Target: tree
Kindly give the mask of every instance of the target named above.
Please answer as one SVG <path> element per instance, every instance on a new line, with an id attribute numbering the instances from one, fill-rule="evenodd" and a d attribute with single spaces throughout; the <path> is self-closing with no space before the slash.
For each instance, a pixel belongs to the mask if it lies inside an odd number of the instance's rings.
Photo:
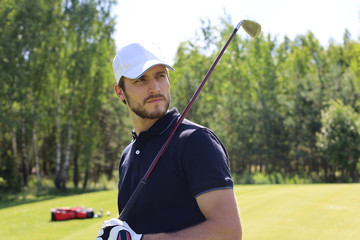
<path id="1" fill-rule="evenodd" d="M 98 2 L 92 1 L 85 1 L 83 2 L 74 0 L 66 2 L 65 14 L 68 21 L 68 25 L 65 34 L 68 55 L 66 67 L 66 78 L 68 81 L 68 86 L 69 94 L 67 98 L 68 102 L 68 118 L 65 157 L 62 168 L 60 188 L 65 189 L 67 174 L 70 163 L 70 156 L 73 151 L 72 146 L 76 145 L 74 157 L 74 166 L 78 166 L 77 160 L 80 153 L 84 155 L 85 178 L 83 186 L 86 187 L 89 174 L 89 170 L 91 165 L 90 161 L 92 154 L 92 150 L 96 141 L 97 124 L 97 112 L 101 109 L 104 93 L 104 76 L 108 76 L 102 68 L 106 68 L 105 62 L 109 60 L 111 52 L 107 50 L 114 46 L 110 37 L 113 30 L 113 23 L 110 16 L 111 1 L 103 1 L 98 8 Z M 73 141 L 73 131 L 76 137 L 82 141 L 83 145 L 78 147 Z M 75 185 L 77 185 L 77 177 L 74 178 Z M 79 174 L 76 167 L 75 176 Z"/>
<path id="2" fill-rule="evenodd" d="M 84 159 L 86 168 L 90 170 L 92 149 L 98 142 L 97 113 L 102 107 L 104 99 L 104 88 L 110 86 L 105 83 L 112 71 L 110 62 L 114 51 L 114 42 L 111 36 L 114 30 L 114 22 L 110 12 L 113 0 L 96 1 L 92 0 L 80 1 L 57 1 L 53 0 L 45 1 L 14 1 L 8 0 L 1 4 L 0 13 L 0 21 L 3 26 L 0 30 L 1 53 L 0 64 L 1 107 L 0 111 L 1 125 L 1 132 L 8 133 L 0 136 L 0 155 L 14 163 L 1 165 L 12 167 L 14 171 L 22 173 L 23 185 L 27 185 L 29 172 L 34 168 L 41 187 L 41 172 L 55 173 L 55 186 L 65 188 L 67 171 L 72 165 L 70 156 L 77 166 L 77 155 Z M 74 138 L 84 142 L 78 146 L 76 154 L 72 154 L 71 147 L 74 143 Z M 64 146 L 68 147 L 65 153 L 65 161 L 61 161 L 64 154 Z M 78 126 L 74 133 L 72 125 Z M 14 172 L 6 168 L 3 172 Z M 74 175 L 80 176 L 76 169 Z M 63 139 L 67 132 L 67 140 Z"/>
<path id="3" fill-rule="evenodd" d="M 44 88 L 47 84 L 47 77 L 46 70 L 48 53 L 47 44 L 44 40 L 48 33 L 49 24 L 47 21 L 49 6 L 41 1 L 35 1 L 31 2 L 22 0 L 14 4 L 13 0 L 5 2 L 1 14 L 4 25 L 1 42 L 3 45 L 4 56 L 7 56 L 1 64 L 4 69 L 4 79 L 7 80 L 4 87 L 5 91 L 4 96 L 6 96 L 10 108 L 6 110 L 13 122 L 9 124 L 12 134 L 13 153 L 16 159 L 18 155 L 18 147 L 16 136 L 19 129 L 22 161 L 21 161 L 23 180 L 24 185 L 27 185 L 28 173 L 30 170 L 32 156 L 35 155 L 35 168 L 40 188 L 41 186 L 39 163 L 37 132 L 39 116 L 43 115 L 43 108 L 39 107 L 39 103 L 43 98 Z"/>
<path id="4" fill-rule="evenodd" d="M 317 143 L 322 152 L 333 168 L 335 170 L 339 170 L 342 172 L 342 176 L 346 177 L 348 173 L 353 182 L 359 182 L 360 142 L 360 114 L 356 113 L 352 107 L 344 105 L 341 101 L 331 101 L 328 108 L 322 111 L 321 119 L 322 125 L 321 132 L 317 134 Z"/>

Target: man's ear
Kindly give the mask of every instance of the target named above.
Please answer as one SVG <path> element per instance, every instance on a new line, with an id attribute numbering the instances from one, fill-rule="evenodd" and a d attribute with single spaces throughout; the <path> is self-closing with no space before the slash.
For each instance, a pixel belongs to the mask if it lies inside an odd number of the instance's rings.
<path id="1" fill-rule="evenodd" d="M 115 92 L 120 100 L 124 101 L 125 100 L 125 96 L 123 90 L 117 85 L 119 84 L 115 84 L 114 87 Z"/>

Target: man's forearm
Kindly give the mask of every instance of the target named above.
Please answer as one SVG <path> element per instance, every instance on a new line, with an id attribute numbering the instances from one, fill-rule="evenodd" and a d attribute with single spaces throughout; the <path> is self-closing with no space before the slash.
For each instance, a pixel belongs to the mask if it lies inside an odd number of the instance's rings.
<path id="1" fill-rule="evenodd" d="M 219 224 L 208 220 L 200 224 L 177 232 L 171 233 L 147 234 L 143 236 L 142 240 L 220 240 L 218 239 L 225 240 L 242 240 L 242 234 L 241 225 L 234 223 L 229 223 L 230 225 L 225 226 L 225 224 Z"/>
<path id="2" fill-rule="evenodd" d="M 242 231 L 240 218 L 238 212 L 236 200 L 234 193 L 232 189 L 222 189 L 208 192 L 201 195 L 196 198 L 198 205 L 206 220 L 200 224 L 172 233 L 164 233 L 144 235 L 142 240 L 220 240 L 242 240 Z"/>

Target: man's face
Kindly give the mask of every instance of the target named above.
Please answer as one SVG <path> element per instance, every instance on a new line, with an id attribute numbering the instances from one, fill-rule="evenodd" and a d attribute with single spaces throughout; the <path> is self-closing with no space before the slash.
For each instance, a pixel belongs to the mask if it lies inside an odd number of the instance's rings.
<path id="1" fill-rule="evenodd" d="M 143 76 L 138 79 L 134 79 L 124 78 L 124 90 L 118 89 L 117 92 L 121 100 L 125 100 L 127 103 L 130 111 L 131 111 L 139 117 L 145 119 L 157 119 L 163 117 L 166 113 L 169 107 L 170 101 L 170 85 L 167 73 L 165 66 L 161 65 L 156 65 L 145 72 Z"/>

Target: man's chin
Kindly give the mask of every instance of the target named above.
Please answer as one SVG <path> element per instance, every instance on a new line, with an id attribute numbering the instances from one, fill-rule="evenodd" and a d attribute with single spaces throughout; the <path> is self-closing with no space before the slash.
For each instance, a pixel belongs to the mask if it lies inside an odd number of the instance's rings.
<path id="1" fill-rule="evenodd" d="M 154 111 L 150 113 L 146 114 L 147 115 L 146 118 L 151 119 L 159 119 L 166 115 L 167 109 L 165 110 L 160 110 Z"/>
<path id="2" fill-rule="evenodd" d="M 161 103 L 162 104 L 146 104 L 142 107 L 134 107 L 129 104 L 129 106 L 133 113 L 134 113 L 139 117 L 143 119 L 157 119 L 161 118 L 166 115 L 167 112 L 169 107 L 169 104 L 166 102 L 165 104 Z"/>
<path id="3" fill-rule="evenodd" d="M 144 119 L 159 119 L 166 115 L 167 111 L 167 108 L 163 107 L 156 107 L 156 108 L 150 111 L 146 111 L 142 110 L 143 111 L 136 111 L 135 109 L 134 113 L 138 116 Z"/>

